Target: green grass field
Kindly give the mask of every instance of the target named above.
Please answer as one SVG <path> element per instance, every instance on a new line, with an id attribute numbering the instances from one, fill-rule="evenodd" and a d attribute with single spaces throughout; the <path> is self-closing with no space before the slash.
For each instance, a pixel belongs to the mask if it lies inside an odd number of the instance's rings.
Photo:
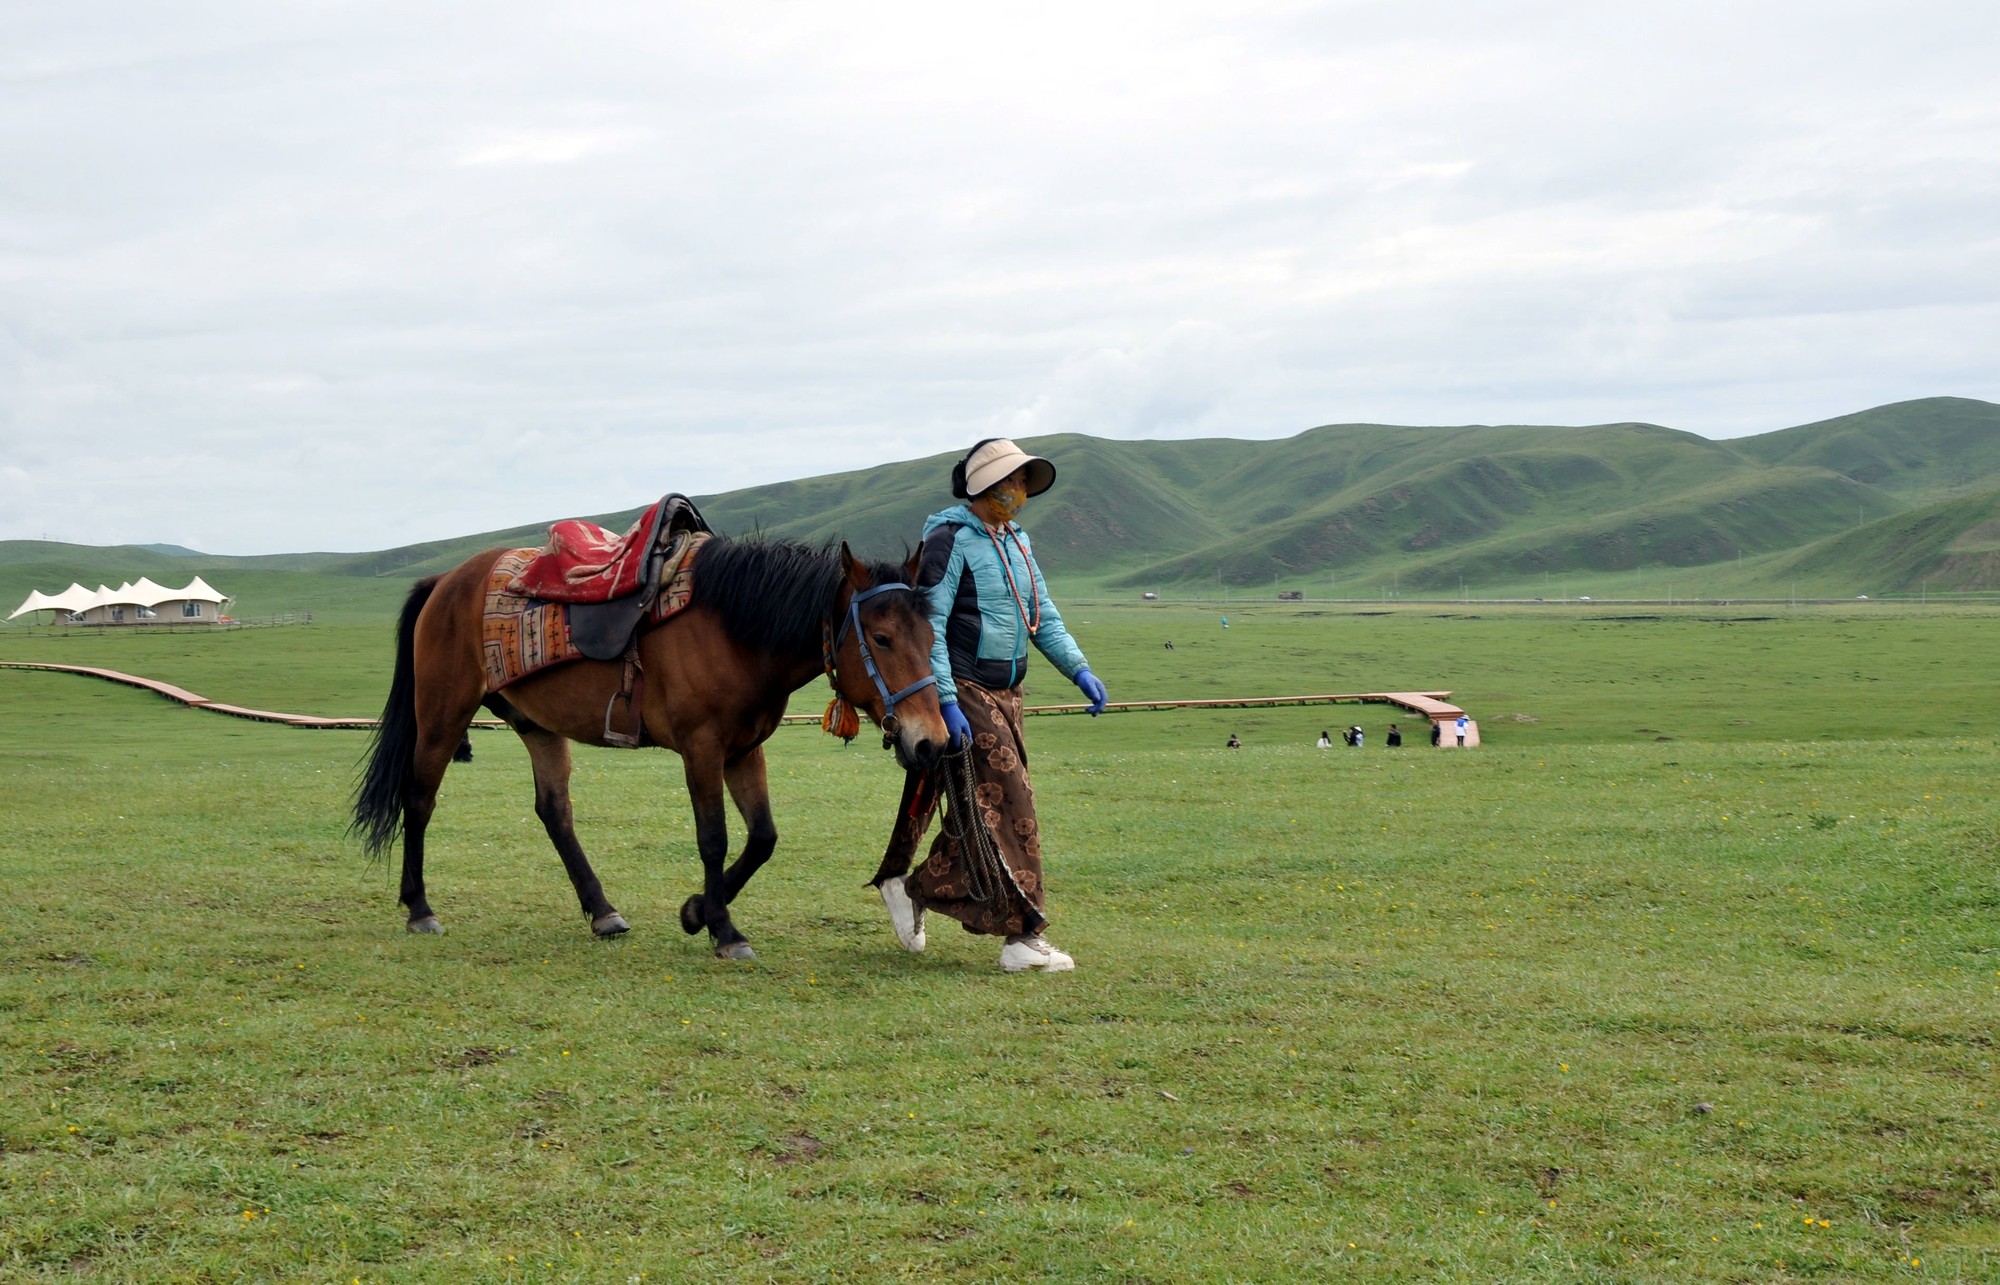
<path id="1" fill-rule="evenodd" d="M 79 677 L 0 671 L 0 768 L 8 785 L 0 883 L 0 1276 L 121 1280 L 1250 1279 L 1990 1279 L 2000 1276 L 2000 884 L 1995 689 L 1991 612 L 1866 607 L 1792 611 L 1409 608 L 1383 615 L 1263 607 L 1230 612 L 1076 603 L 1066 613 L 1116 700 L 1446 687 L 1483 722 L 1478 753 L 1381 750 L 1382 706 L 1040 719 L 1029 724 L 1050 860 L 1052 938 L 1079 958 L 1073 975 L 1003 977 L 992 944 L 935 924 L 925 957 L 901 954 L 866 880 L 899 784 L 887 755 L 786 728 L 770 746 L 781 849 L 737 905 L 760 960 L 726 967 L 674 920 L 699 875 L 677 762 L 668 754 L 578 751 L 578 829 L 633 933 L 595 943 L 532 813 L 526 757 L 508 734 L 488 733 L 445 784 L 429 870 L 445 938 L 406 937 L 392 875 L 343 838 L 346 793 L 364 737 L 232 721 Z M 388 625 L 354 619 L 217 636 L 0 632 L 0 657 L 102 665 L 169 679 L 221 700 L 315 713 L 373 714 L 385 687 Z M 1369 750 L 1312 750 L 1319 728 L 1365 725 Z M 1031 701 L 1069 698 L 1040 668 Z"/>

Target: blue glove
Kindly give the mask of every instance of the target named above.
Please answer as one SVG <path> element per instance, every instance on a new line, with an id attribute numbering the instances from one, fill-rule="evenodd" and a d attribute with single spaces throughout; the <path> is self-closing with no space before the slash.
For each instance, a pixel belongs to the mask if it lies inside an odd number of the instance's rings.
<path id="1" fill-rule="evenodd" d="M 964 748 L 972 739 L 972 728 L 955 701 L 942 701 L 940 705 L 940 711 L 949 734 L 949 748 L 954 751 Z"/>
<path id="2" fill-rule="evenodd" d="M 1075 676 L 1074 681 L 1090 704 L 1087 712 L 1094 717 L 1104 711 L 1108 697 L 1105 685 L 1086 667 L 1080 669 Z"/>

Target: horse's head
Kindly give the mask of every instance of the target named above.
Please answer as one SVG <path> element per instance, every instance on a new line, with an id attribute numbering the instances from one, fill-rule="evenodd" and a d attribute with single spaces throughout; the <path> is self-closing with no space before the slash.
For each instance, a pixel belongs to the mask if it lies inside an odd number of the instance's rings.
<path id="1" fill-rule="evenodd" d="M 844 541 L 839 552 L 845 579 L 839 610 L 843 624 L 838 627 L 834 680 L 840 696 L 883 728 L 885 748 L 892 746 L 904 768 L 928 768 L 936 762 L 949 738 L 938 704 L 931 663 L 934 634 L 914 585 L 921 554 L 912 554 L 898 583 L 855 558 Z"/>

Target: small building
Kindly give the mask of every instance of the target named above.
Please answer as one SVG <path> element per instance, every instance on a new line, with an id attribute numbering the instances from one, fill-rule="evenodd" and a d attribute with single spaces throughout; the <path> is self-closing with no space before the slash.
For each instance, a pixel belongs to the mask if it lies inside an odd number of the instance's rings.
<path id="1" fill-rule="evenodd" d="M 138 583 L 125 583 L 115 590 L 101 584 L 93 591 L 75 583 L 59 594 L 49 595 L 34 590 L 8 617 L 9 621 L 33 612 L 51 611 L 51 623 L 88 625 L 213 624 L 223 621 L 222 606 L 230 600 L 197 576 L 180 590 L 161 586 L 142 576 Z"/>

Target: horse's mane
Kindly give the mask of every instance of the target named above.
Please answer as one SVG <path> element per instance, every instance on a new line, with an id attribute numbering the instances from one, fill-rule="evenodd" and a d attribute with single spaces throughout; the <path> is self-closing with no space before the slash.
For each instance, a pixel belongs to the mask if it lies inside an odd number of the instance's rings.
<path id="1" fill-rule="evenodd" d="M 822 643 L 821 626 L 835 603 L 844 577 L 837 549 L 830 544 L 815 547 L 791 540 L 759 536 L 737 539 L 716 534 L 703 545 L 695 563 L 690 607 L 706 606 L 716 612 L 730 638 L 747 647 L 792 653 L 819 652 Z M 892 562 L 866 562 L 874 584 L 904 582 L 905 567 Z M 921 614 L 927 610 L 924 594 L 912 589 L 913 608 Z"/>

